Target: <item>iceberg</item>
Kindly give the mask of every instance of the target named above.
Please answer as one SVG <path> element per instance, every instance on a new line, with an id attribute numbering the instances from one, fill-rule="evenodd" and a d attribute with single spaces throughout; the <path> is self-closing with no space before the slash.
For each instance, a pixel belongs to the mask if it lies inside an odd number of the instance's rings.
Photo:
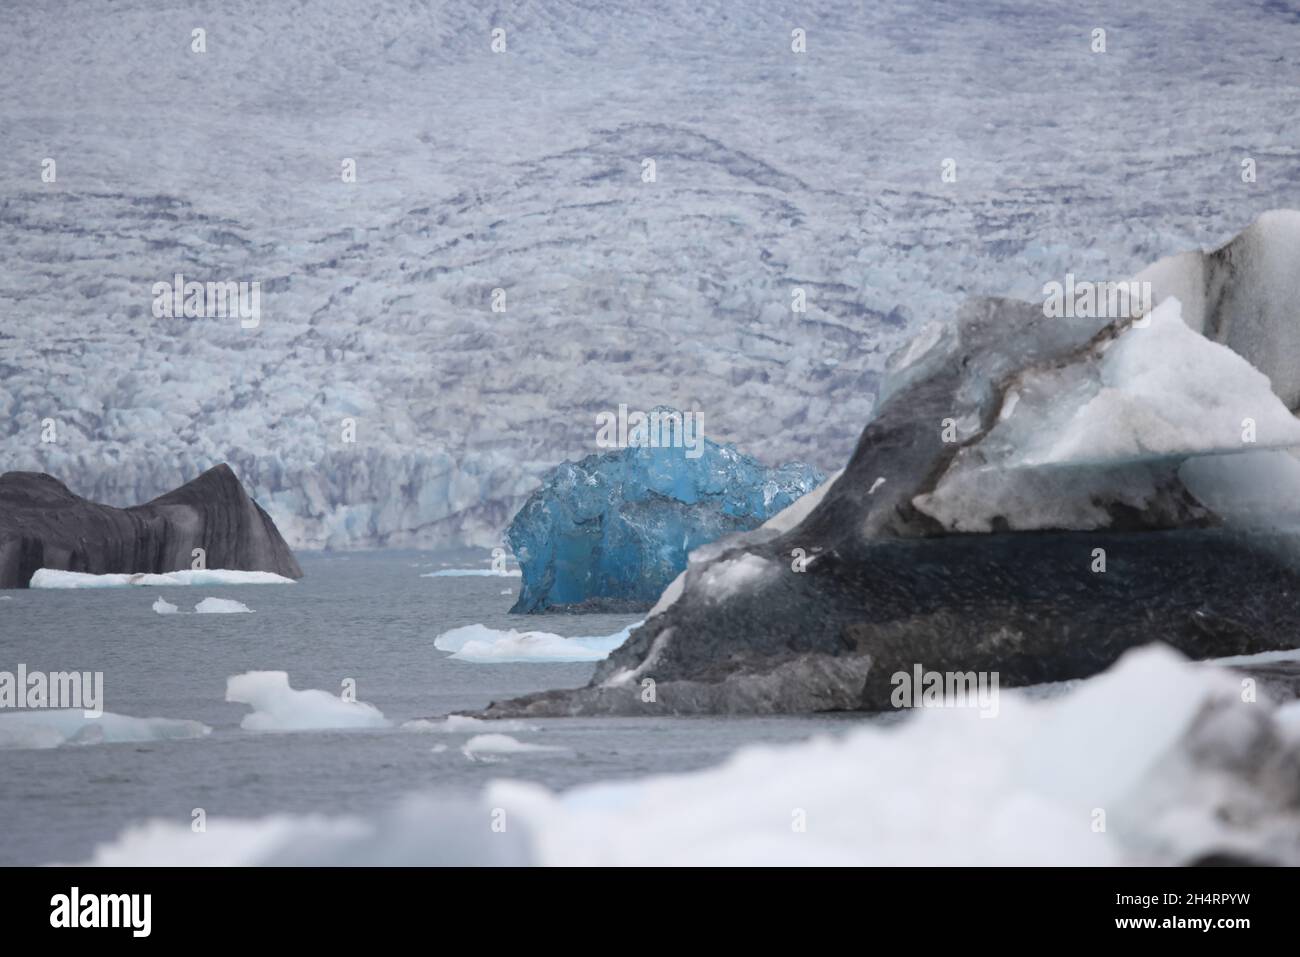
<path id="1" fill-rule="evenodd" d="M 704 438 L 702 453 L 692 457 L 686 447 L 633 447 L 592 455 L 554 468 L 511 521 L 505 535 L 522 570 L 522 587 L 512 612 L 525 613 L 553 610 L 645 610 L 686 566 L 689 551 L 720 538 L 756 527 L 823 483 L 825 476 L 816 468 L 796 462 L 770 468 L 728 446 Z M 662 406 L 653 412 L 665 415 L 676 414 Z"/>
<path id="2" fill-rule="evenodd" d="M 219 570 L 210 581 L 215 583 L 232 571 L 273 573 L 273 581 L 301 578 L 301 568 L 270 517 L 248 494 L 230 467 L 221 463 L 174 490 L 144 504 L 122 509 L 92 502 L 75 494 L 51 475 L 32 472 L 7 472 L 0 476 L 0 588 L 26 588 L 35 577 L 38 587 L 92 587 L 186 583 L 165 580 L 193 567 L 196 559 Z"/>
<path id="3" fill-rule="evenodd" d="M 253 712 L 242 717 L 241 728 L 253 731 L 292 731 L 389 727 L 390 723 L 377 708 L 364 702 L 347 700 L 318 689 L 296 690 L 290 687 L 288 673 L 281 671 L 256 671 L 227 678 L 226 701 L 246 704 L 253 708 Z"/>
<path id="4" fill-rule="evenodd" d="M 1006 299 L 973 299 L 948 323 L 927 325 L 913 344 L 894 356 L 876 408 L 842 474 L 778 522 L 698 548 L 642 627 L 600 664 L 586 688 L 543 692 L 491 705 L 482 716 L 523 718 L 579 714 L 746 713 L 892 709 L 891 677 L 920 667 L 944 673 L 996 675 L 1008 687 L 1084 678 L 1105 668 L 1131 647 L 1161 641 L 1198 660 L 1295 648 L 1300 630 L 1300 428 L 1300 342 L 1296 342 L 1296 277 L 1300 272 L 1300 211 L 1268 214 L 1222 249 L 1162 261 L 1143 273 L 1156 291 L 1150 310 L 1133 317 L 1052 318 L 1042 304 Z M 657 686 L 653 703 L 641 700 L 645 680 Z"/>
<path id="5" fill-rule="evenodd" d="M 252 609 L 237 600 L 208 597 L 195 604 L 195 614 L 224 614 L 251 613 Z"/>
<path id="6" fill-rule="evenodd" d="M 68 745 L 154 741 L 203 737 L 211 733 L 211 728 L 197 721 L 162 718 L 141 718 L 105 712 L 98 717 L 87 717 L 81 708 L 20 711 L 0 714 L 0 749 L 45 749 Z"/>

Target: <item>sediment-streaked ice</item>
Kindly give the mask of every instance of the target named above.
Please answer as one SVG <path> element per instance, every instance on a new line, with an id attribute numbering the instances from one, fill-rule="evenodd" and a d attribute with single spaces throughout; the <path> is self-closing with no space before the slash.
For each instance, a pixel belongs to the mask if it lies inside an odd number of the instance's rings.
<path id="1" fill-rule="evenodd" d="M 131 586 L 244 585 L 292 584 L 295 580 L 269 572 L 216 569 L 180 570 L 161 574 L 145 573 L 117 574 L 92 574 L 43 568 L 36 571 L 30 581 L 30 588 L 47 589 L 110 588 Z"/>
<path id="2" fill-rule="evenodd" d="M 292 731 L 388 727 L 390 723 L 377 708 L 364 702 L 347 700 L 324 691 L 315 689 L 295 690 L 290 687 L 288 673 L 281 671 L 254 671 L 227 678 L 226 701 L 246 704 L 253 708 L 253 712 L 242 717 L 241 728 L 255 731 Z"/>
<path id="3" fill-rule="evenodd" d="M 460 627 L 439 635 L 435 640 L 435 648 L 452 652 L 452 659 L 479 663 L 599 661 L 625 642 L 632 631 L 643 622 L 637 622 L 612 635 L 589 637 L 567 637 L 545 632 L 524 632 L 494 629 L 481 624 Z"/>
<path id="4" fill-rule="evenodd" d="M 141 718 L 105 712 L 98 717 L 87 717 L 81 708 L 24 711 L 0 713 L 0 749 L 48 749 L 67 744 L 78 745 L 194 738 L 209 735 L 211 728 L 197 721 L 153 717 Z"/>

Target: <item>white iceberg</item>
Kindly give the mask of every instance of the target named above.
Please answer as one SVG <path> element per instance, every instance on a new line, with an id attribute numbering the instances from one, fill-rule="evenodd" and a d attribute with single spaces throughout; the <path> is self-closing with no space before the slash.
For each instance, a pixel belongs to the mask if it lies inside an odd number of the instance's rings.
<path id="1" fill-rule="evenodd" d="M 460 627 L 439 635 L 435 640 L 435 648 L 451 652 L 452 659 L 481 663 L 534 662 L 581 662 L 601 660 L 626 641 L 631 631 L 644 622 L 637 622 L 612 635 L 570 638 L 546 632 L 523 632 L 494 629 L 481 624 Z"/>
<path id="2" fill-rule="evenodd" d="M 157 614 L 164 615 L 174 614 L 178 613 L 178 606 L 168 602 L 160 596 L 153 603 L 152 608 Z"/>
<path id="3" fill-rule="evenodd" d="M 161 574 L 143 573 L 119 574 L 92 574 L 43 568 L 37 570 L 31 578 L 30 587 L 41 589 L 66 589 L 162 586 L 190 586 L 294 584 L 294 580 L 271 572 L 215 569 L 181 570 Z"/>
<path id="4" fill-rule="evenodd" d="M 208 597 L 195 604 L 195 614 L 218 614 L 251 613 L 252 609 L 237 600 L 212 597 Z"/>
<path id="5" fill-rule="evenodd" d="M 324 691 L 315 689 L 295 690 L 290 687 L 288 674 L 283 671 L 254 671 L 228 678 L 225 701 L 250 705 L 254 711 L 242 718 L 241 727 L 247 730 L 262 731 L 291 731 L 389 727 L 390 723 L 377 708 L 364 702 L 350 701 Z"/>
<path id="6" fill-rule="evenodd" d="M 105 712 L 98 717 L 87 717 L 82 709 L 50 709 L 0 713 L 0 749 L 46 749 L 68 744 L 73 745 L 132 742 L 195 738 L 210 734 L 211 728 L 197 721 L 153 717 L 141 718 Z"/>

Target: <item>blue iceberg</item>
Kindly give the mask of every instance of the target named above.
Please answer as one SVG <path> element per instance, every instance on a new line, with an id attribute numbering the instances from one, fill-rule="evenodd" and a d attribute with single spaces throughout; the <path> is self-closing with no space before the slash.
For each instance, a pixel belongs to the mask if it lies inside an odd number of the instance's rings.
<path id="1" fill-rule="evenodd" d="M 753 529 L 822 483 L 826 477 L 815 467 L 795 462 L 770 468 L 728 446 L 707 440 L 689 451 L 681 447 L 628 447 L 561 464 L 549 472 L 513 519 L 505 535 L 522 569 L 522 588 L 512 613 L 526 613 L 553 610 L 632 610 L 650 606 L 686 565 L 689 551 L 729 534 Z"/>

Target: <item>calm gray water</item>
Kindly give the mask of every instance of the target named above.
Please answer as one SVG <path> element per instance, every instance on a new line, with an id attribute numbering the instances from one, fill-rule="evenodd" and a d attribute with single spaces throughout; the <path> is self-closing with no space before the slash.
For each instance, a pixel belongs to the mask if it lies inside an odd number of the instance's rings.
<path id="1" fill-rule="evenodd" d="M 226 677 L 250 670 L 287 670 L 293 687 L 339 691 L 343 678 L 355 678 L 359 699 L 374 704 L 395 722 L 479 707 L 493 699 L 545 688 L 582 685 L 591 676 L 592 664 L 479 664 L 454 661 L 433 646 L 438 633 L 467 623 L 575 635 L 611 635 L 636 618 L 623 615 L 508 615 L 520 579 L 488 577 L 420 578 L 445 562 L 457 567 L 482 567 L 483 554 L 391 552 L 299 556 L 306 576 L 295 585 L 8 591 L 0 605 L 0 670 L 103 671 L 105 710 L 127 716 L 196 719 L 214 728 L 209 738 L 132 744 L 69 745 L 50 750 L 0 750 L 0 865 L 81 861 L 131 823 L 162 817 L 188 824 L 192 808 L 203 807 L 209 816 L 259 817 L 274 812 L 361 812 L 381 809 L 416 789 L 473 794 L 492 778 L 516 777 L 562 788 L 589 781 L 710 766 L 744 743 L 798 741 L 863 718 L 634 718 L 538 720 L 541 732 L 519 737 L 565 747 L 564 751 L 512 754 L 495 763 L 472 762 L 458 750 L 465 736 L 419 734 L 401 730 L 253 733 L 238 727 L 248 707 L 224 702 Z M 158 615 L 150 607 L 159 594 L 186 612 L 205 596 L 239 599 L 255 612 L 247 615 Z"/>

